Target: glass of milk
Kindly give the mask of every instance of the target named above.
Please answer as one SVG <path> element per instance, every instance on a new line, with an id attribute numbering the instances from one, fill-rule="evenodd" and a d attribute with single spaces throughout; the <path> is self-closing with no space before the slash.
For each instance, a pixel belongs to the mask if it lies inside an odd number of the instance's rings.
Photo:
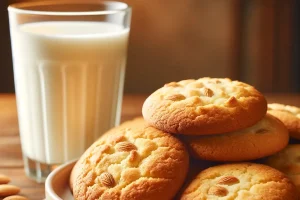
<path id="1" fill-rule="evenodd" d="M 79 157 L 99 136 L 112 127 L 119 124 L 123 89 L 128 37 L 130 28 L 131 8 L 125 3 L 109 1 L 78 1 L 30 2 L 13 4 L 8 7 L 12 48 L 15 87 L 16 93 L 21 142 L 26 174 L 38 182 L 43 182 L 52 169 L 56 166 Z"/>

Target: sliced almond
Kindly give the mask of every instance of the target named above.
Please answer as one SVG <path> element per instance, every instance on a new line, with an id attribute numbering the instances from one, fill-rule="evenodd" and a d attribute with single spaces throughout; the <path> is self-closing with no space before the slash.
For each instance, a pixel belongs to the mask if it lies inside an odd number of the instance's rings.
<path id="1" fill-rule="evenodd" d="M 217 182 L 217 184 L 226 185 L 232 185 L 238 183 L 239 183 L 239 179 L 233 176 L 224 176 L 226 177 L 221 177 Z"/>
<path id="2" fill-rule="evenodd" d="M 210 195 L 214 195 L 220 197 L 226 196 L 228 194 L 228 190 L 226 188 L 219 186 L 213 186 L 208 190 L 208 194 Z"/>
<path id="3" fill-rule="evenodd" d="M 232 96 L 225 102 L 230 106 L 234 106 L 238 104 L 238 100 L 233 96 Z"/>
<path id="4" fill-rule="evenodd" d="M 96 177 L 96 173 L 95 173 L 92 171 L 90 171 L 83 179 L 86 185 L 90 186 L 93 185 Z"/>
<path id="5" fill-rule="evenodd" d="M 17 195 L 12 195 L 14 196 L 9 196 L 3 199 L 4 200 L 27 200 L 29 199 L 23 196 Z"/>
<path id="6" fill-rule="evenodd" d="M 116 150 L 120 152 L 129 152 L 133 150 L 136 150 L 137 148 L 135 145 L 129 142 L 121 142 L 116 145 Z"/>
<path id="7" fill-rule="evenodd" d="M 20 188 L 16 186 L 13 185 L 3 184 L 4 185 L 0 185 L 0 196 L 6 196 L 15 195 L 19 193 L 20 192 Z"/>
<path id="8" fill-rule="evenodd" d="M 101 174 L 100 177 L 100 181 L 102 184 L 103 185 L 110 188 L 114 186 L 115 185 L 115 181 L 113 177 L 110 173 L 106 172 L 105 172 Z"/>
<path id="9" fill-rule="evenodd" d="M 205 96 L 210 97 L 212 97 L 214 94 L 212 90 L 208 88 L 204 88 L 203 90 L 205 91 L 203 91 Z"/>
<path id="10" fill-rule="evenodd" d="M 0 174 L 0 184 L 6 184 L 10 182 L 11 181 L 9 177 L 3 174 Z"/>
<path id="11" fill-rule="evenodd" d="M 137 151 L 135 150 L 134 150 L 130 152 L 129 158 L 129 162 L 135 162 L 138 158 L 139 156 Z"/>
<path id="12" fill-rule="evenodd" d="M 165 97 L 166 100 L 178 101 L 183 100 L 186 98 L 184 95 L 178 94 L 173 94 L 175 95 L 170 95 Z"/>

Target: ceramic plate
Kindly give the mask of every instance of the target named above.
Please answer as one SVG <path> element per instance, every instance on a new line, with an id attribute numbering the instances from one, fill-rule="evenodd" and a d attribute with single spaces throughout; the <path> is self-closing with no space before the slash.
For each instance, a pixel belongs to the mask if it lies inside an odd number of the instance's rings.
<path id="1" fill-rule="evenodd" d="M 50 173 L 46 180 L 45 185 L 46 196 L 46 200 L 74 200 L 74 198 L 71 192 L 69 185 L 69 179 L 71 171 L 76 162 L 77 161 L 72 161 L 70 162 L 60 166 Z"/>

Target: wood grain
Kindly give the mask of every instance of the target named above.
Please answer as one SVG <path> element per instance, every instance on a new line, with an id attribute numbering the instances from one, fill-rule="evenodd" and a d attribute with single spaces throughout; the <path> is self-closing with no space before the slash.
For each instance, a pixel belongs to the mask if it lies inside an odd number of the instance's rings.
<path id="1" fill-rule="evenodd" d="M 22 153 L 21 151 L 20 140 L 18 132 L 18 126 L 16 106 L 15 96 L 12 94 L 0 94 L 0 172 L 7 175 L 11 177 L 12 181 L 11 183 L 20 187 L 21 189 L 21 194 L 27 197 L 32 200 L 40 200 L 44 198 L 44 184 L 38 184 L 31 180 L 26 177 L 23 168 Z M 147 96 L 148 95 L 125 95 L 123 102 L 122 115 L 122 121 L 128 120 L 137 116 L 141 116 L 141 111 L 142 105 Z M 276 102 L 294 105 L 300 107 L 300 94 L 266 94 L 268 102 Z"/>

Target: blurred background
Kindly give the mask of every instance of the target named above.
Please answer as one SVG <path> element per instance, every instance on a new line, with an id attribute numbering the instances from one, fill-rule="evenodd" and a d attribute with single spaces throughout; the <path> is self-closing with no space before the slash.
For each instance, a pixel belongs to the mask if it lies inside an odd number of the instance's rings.
<path id="1" fill-rule="evenodd" d="M 263 92 L 300 92 L 300 58 L 299 53 L 300 1 L 293 0 L 168 0 L 124 0 L 133 7 L 132 25 L 128 53 L 125 86 L 125 93 L 149 93 L 160 87 L 167 82 L 206 76 L 215 77 L 227 77 L 240 80 L 253 85 Z M 20 0 L 3 0 L 1 4 L 0 20 L 1 30 L 1 41 L 0 92 L 14 92 L 13 75 L 7 8 L 9 4 L 22 1 Z"/>

